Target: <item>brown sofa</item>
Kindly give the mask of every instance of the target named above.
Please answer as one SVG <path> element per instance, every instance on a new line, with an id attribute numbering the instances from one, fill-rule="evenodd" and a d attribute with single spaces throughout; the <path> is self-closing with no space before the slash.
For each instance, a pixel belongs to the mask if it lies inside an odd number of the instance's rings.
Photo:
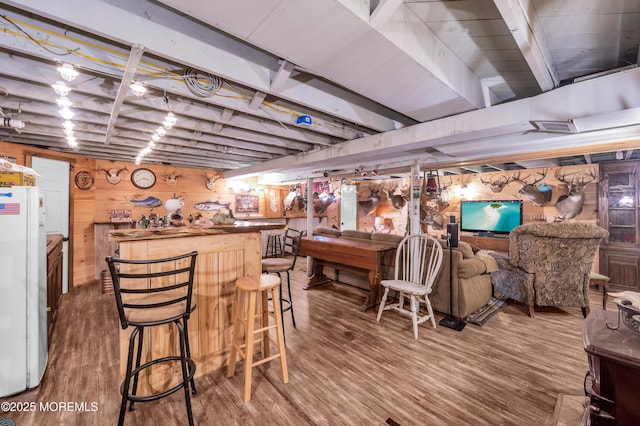
<path id="1" fill-rule="evenodd" d="M 459 247 L 452 249 L 451 256 L 453 260 L 453 294 L 454 300 L 453 315 L 459 318 L 463 318 L 488 303 L 492 295 L 491 272 L 497 270 L 497 265 L 492 257 L 478 252 L 478 248 L 460 240 Z M 442 241 L 444 251 L 441 269 L 432 290 L 430 300 L 434 310 L 444 314 L 449 314 L 449 252 L 445 241 Z M 313 231 L 314 235 L 325 235 L 334 237 L 368 239 L 379 241 L 388 241 L 397 245 L 405 237 L 400 235 L 352 230 L 340 231 L 334 228 L 322 227 L 316 227 Z M 331 268 L 325 268 L 324 272 L 330 278 L 366 289 L 370 288 L 367 283 L 361 276 L 342 271 L 338 272 Z M 393 268 L 384 270 L 383 279 L 393 279 Z"/>

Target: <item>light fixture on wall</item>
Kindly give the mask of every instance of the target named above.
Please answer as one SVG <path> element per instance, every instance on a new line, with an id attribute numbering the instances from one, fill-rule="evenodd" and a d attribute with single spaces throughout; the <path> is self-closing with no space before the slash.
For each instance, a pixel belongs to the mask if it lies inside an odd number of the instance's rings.
<path id="1" fill-rule="evenodd" d="M 63 80 L 70 81 L 74 80 L 79 74 L 74 68 L 71 64 L 64 63 L 56 69 L 59 72 L 60 76 Z"/>
<path id="2" fill-rule="evenodd" d="M 133 81 L 130 85 L 130 88 L 135 96 L 141 96 L 145 94 L 147 90 L 141 83 Z"/>

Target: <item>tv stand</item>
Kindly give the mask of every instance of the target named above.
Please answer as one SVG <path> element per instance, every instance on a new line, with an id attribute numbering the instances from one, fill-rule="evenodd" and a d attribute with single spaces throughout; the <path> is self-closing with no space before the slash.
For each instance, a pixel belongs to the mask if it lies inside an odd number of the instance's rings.
<path id="1" fill-rule="evenodd" d="M 484 236 L 476 235 L 463 234 L 459 237 L 461 241 L 464 241 L 477 246 L 485 250 L 492 250 L 498 252 L 509 253 L 509 238 L 507 237 Z"/>

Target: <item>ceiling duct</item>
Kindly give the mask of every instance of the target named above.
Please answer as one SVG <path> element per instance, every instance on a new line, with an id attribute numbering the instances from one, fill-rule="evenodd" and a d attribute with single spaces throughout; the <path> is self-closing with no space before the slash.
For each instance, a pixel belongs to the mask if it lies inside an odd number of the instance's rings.
<path id="1" fill-rule="evenodd" d="M 548 121 L 540 120 L 538 121 L 531 121 L 531 125 L 532 123 L 540 132 L 577 134 L 578 131 L 573 121 Z"/>

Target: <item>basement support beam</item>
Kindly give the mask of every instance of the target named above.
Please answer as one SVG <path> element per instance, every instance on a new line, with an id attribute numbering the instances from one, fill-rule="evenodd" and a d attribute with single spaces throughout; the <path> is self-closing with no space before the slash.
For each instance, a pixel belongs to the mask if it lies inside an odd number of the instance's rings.
<path id="1" fill-rule="evenodd" d="M 370 17 L 370 25 L 376 29 L 380 29 L 391 17 L 396 11 L 403 3 L 403 0 L 380 0 L 379 4 L 371 14 Z"/>
<path id="2" fill-rule="evenodd" d="M 115 128 L 115 124 L 121 108 L 135 74 L 136 69 L 142 57 L 144 50 L 144 46 L 135 43 L 132 47 L 118 91 L 118 92 L 114 101 L 105 136 L 105 145 L 109 145 L 110 139 L 113 134 Z"/>
<path id="3" fill-rule="evenodd" d="M 535 31 L 535 24 L 531 22 L 537 18 L 531 17 L 526 14 L 518 0 L 494 0 L 494 3 L 505 22 L 514 40 L 518 46 L 528 65 L 542 90 L 547 91 L 553 89 L 558 83 L 554 70 L 550 67 L 546 58 L 548 55 L 542 32 Z"/>
<path id="4" fill-rule="evenodd" d="M 273 93 L 278 93 L 284 86 L 286 82 L 292 74 L 294 68 L 294 64 L 288 61 L 283 60 L 279 68 L 271 82 L 270 88 Z"/>

